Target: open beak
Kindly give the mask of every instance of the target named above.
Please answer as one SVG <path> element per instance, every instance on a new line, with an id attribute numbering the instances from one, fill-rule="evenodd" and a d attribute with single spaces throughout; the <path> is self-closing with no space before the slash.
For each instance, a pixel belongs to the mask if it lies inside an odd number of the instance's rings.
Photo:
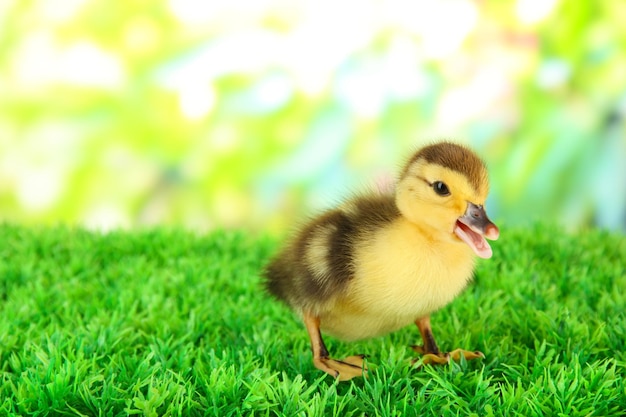
<path id="1" fill-rule="evenodd" d="M 469 202 L 465 214 L 457 219 L 454 229 L 454 233 L 464 242 L 469 245 L 478 256 L 482 258 L 490 258 L 492 255 L 492 250 L 485 238 L 492 240 L 498 239 L 499 235 L 499 230 L 497 226 L 490 221 L 482 205 L 477 205 Z"/>

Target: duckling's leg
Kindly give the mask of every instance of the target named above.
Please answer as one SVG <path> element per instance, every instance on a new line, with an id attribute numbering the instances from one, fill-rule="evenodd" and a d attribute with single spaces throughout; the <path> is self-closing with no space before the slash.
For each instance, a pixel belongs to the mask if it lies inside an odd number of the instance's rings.
<path id="1" fill-rule="evenodd" d="M 358 376 L 361 376 L 368 371 L 363 362 L 365 355 L 356 355 L 340 360 L 330 359 L 328 351 L 323 341 L 320 331 L 320 318 L 309 313 L 304 313 L 304 322 L 310 338 L 314 365 L 317 369 L 321 370 L 342 381 L 346 381 Z"/>
<path id="2" fill-rule="evenodd" d="M 483 353 L 479 351 L 469 351 L 461 349 L 457 349 L 453 351 L 444 353 L 440 352 L 433 335 L 429 316 L 426 316 L 415 321 L 420 331 L 424 344 L 421 346 L 412 346 L 413 350 L 423 355 L 423 364 L 446 364 L 451 359 L 455 361 L 459 361 L 461 356 L 468 360 L 485 357 Z"/>

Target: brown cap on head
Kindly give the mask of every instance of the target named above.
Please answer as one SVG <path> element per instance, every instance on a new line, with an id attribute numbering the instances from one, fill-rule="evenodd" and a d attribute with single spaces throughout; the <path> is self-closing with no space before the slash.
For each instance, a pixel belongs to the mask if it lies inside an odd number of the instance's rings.
<path id="1" fill-rule="evenodd" d="M 426 146 L 417 151 L 406 164 L 401 177 L 404 177 L 412 164 L 421 159 L 429 163 L 433 163 L 458 172 L 466 176 L 470 184 L 478 191 L 486 179 L 486 169 L 482 160 L 471 150 L 461 145 L 450 142 L 441 142 L 435 144 Z"/>

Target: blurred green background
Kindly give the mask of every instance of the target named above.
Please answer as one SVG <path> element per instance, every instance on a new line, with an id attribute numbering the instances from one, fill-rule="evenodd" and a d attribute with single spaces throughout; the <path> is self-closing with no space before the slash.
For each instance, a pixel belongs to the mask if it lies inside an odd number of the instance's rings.
<path id="1" fill-rule="evenodd" d="M 626 227 L 626 4 L 623 0 L 576 1 L 540 0 L 499 1 L 339 0 L 194 0 L 1 0 L 0 5 L 0 218 L 5 221 L 33 224 L 71 223 L 99 229 L 168 225 L 203 231 L 218 227 L 240 227 L 274 232 L 284 230 L 295 219 L 333 204 L 353 190 L 388 182 L 414 147 L 438 139 L 454 139 L 474 147 L 488 163 L 493 187 L 488 205 L 490 216 L 506 226 L 544 219 L 572 227 L 599 226 L 623 231 Z"/>

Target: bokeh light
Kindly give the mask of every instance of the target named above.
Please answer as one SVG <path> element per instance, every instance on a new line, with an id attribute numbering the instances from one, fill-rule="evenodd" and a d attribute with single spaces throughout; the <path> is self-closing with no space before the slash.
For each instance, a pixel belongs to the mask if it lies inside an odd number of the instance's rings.
<path id="1" fill-rule="evenodd" d="M 4 0 L 0 5 L 0 217 L 5 221 L 35 224 L 69 223 L 99 229 L 169 225 L 203 231 L 218 227 L 238 227 L 275 232 L 284 230 L 296 219 L 339 202 L 353 190 L 389 186 L 399 165 L 416 146 L 439 139 L 454 139 L 474 147 L 491 167 L 492 191 L 488 206 L 493 218 L 510 225 L 542 220 L 574 227 L 594 226 L 626 230 L 626 72 L 622 69 L 626 58 L 626 3 L 616 0 L 581 3 L 552 0 L 486 1 L 482 0 L 386 1 L 243 0 L 206 2 L 197 0 L 132 0 L 113 6 L 103 0 Z"/>

